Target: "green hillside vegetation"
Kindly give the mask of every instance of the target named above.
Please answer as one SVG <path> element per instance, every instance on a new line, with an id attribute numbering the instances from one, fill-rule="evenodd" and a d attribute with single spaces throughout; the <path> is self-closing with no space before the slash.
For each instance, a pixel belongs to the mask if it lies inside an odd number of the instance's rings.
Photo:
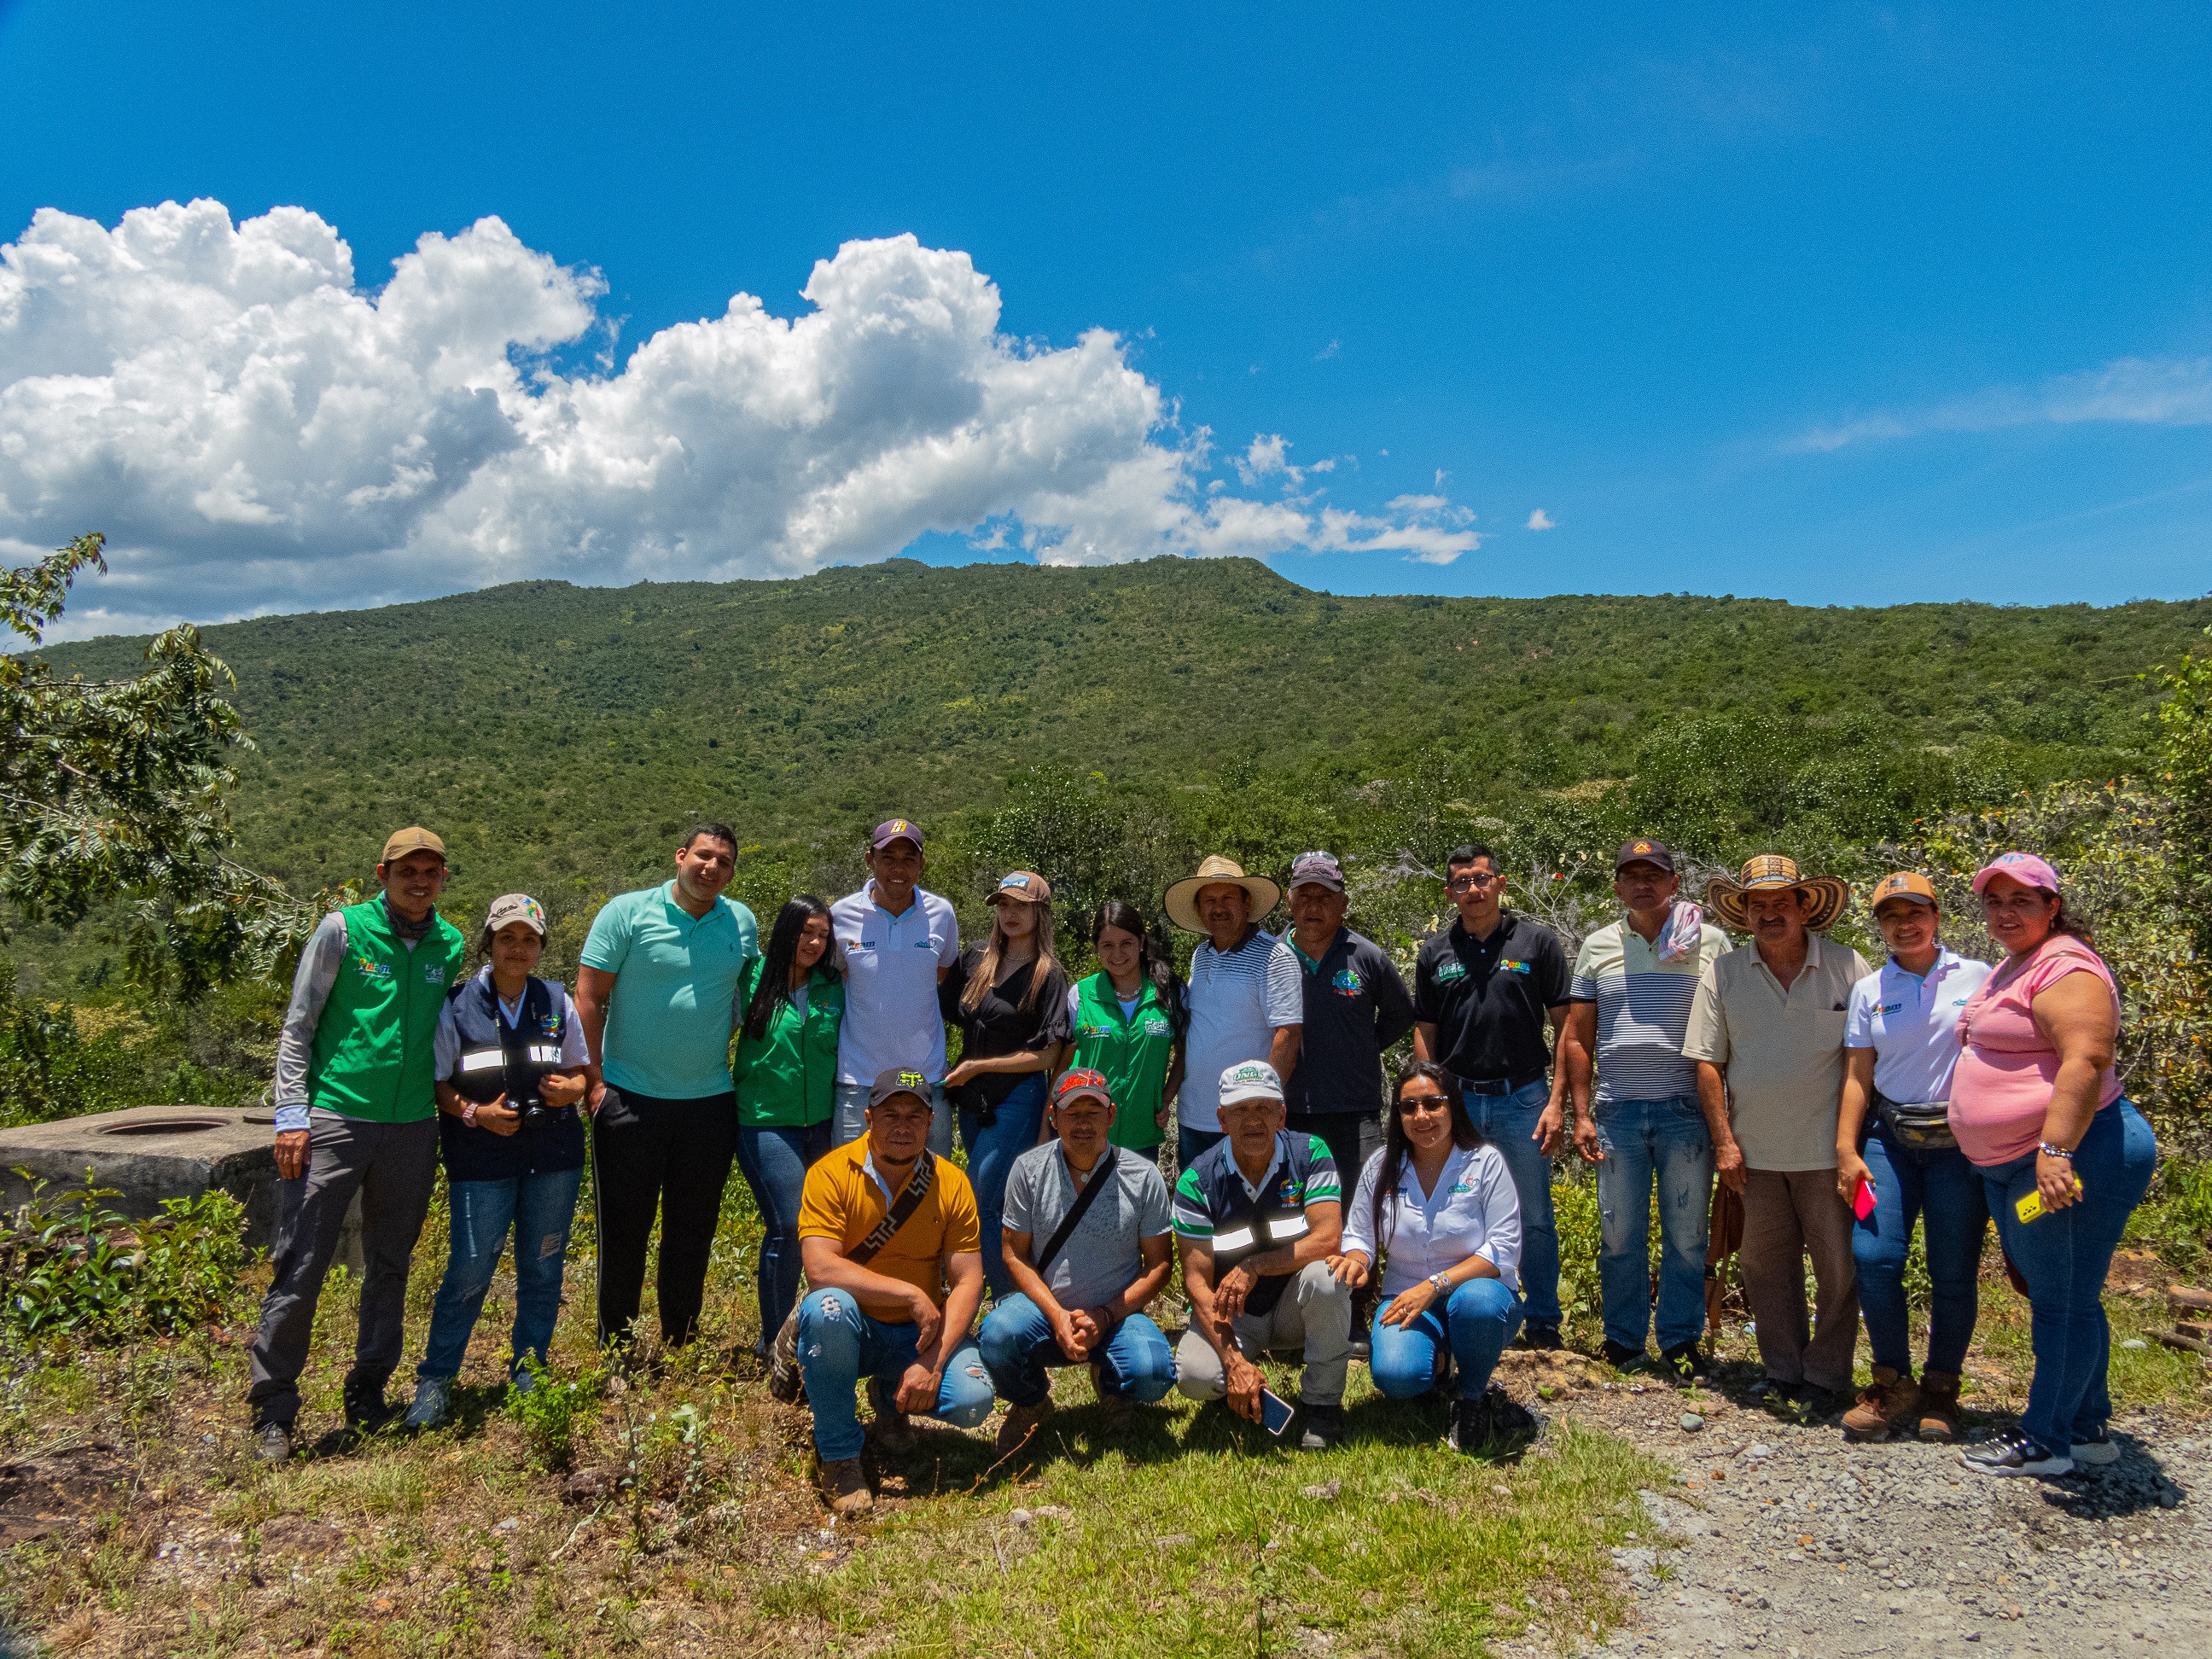
<path id="1" fill-rule="evenodd" d="M 660 862 L 661 843 L 693 816 L 726 817 L 762 849 L 849 845 L 875 818 L 899 810 L 935 828 L 999 807 L 1009 781 L 1039 765 L 1103 775 L 1115 788 L 1176 792 L 1276 774 L 1311 800 L 1382 778 L 1446 768 L 1470 801 L 1633 774 L 1656 733 L 1686 719 L 1735 714 L 1782 720 L 1817 746 L 1932 755 L 1916 763 L 1941 793 L 1960 771 L 2005 782 L 2109 772 L 2142 739 L 2143 668 L 2178 654 L 2212 617 L 2212 603 L 2018 608 L 1964 605 L 1827 611 L 1746 599 L 1570 597 L 1540 599 L 1340 599 L 1304 590 L 1252 562 L 1165 560 L 1086 571 L 994 564 L 943 570 L 902 560 L 790 580 L 595 589 L 540 581 L 385 610 L 262 619 L 206 629 L 207 645 L 237 672 L 238 703 L 258 744 L 234 805 L 242 854 L 276 876 L 308 890 L 354 874 L 387 826 L 419 818 L 448 836 L 459 866 L 517 884 L 617 884 Z M 144 641 L 112 638 L 53 648 L 55 667 L 100 678 L 133 672 Z"/>

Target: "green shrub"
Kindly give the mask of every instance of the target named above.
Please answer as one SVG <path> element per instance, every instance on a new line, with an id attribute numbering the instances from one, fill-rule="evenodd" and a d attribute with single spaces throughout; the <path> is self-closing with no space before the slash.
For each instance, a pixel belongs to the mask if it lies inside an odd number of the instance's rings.
<path id="1" fill-rule="evenodd" d="M 0 1328 L 23 1337 L 64 1335 L 101 1343 L 173 1334 L 222 1320 L 241 1292 L 239 1279 L 246 1255 L 241 1237 L 242 1206 L 222 1191 L 164 1201 L 161 1216 L 137 1222 L 103 1206 L 114 1190 L 86 1188 L 49 1196 L 42 1181 L 25 1204 L 0 1218 Z"/>
<path id="2" fill-rule="evenodd" d="M 2191 1274 L 2202 1270 L 2212 1245 L 2212 1163 L 2170 1159 L 2164 1164 L 2148 1197 L 2130 1218 L 2125 1236 L 2129 1243 L 2152 1249 L 2169 1268 L 2179 1273 Z"/>
<path id="3" fill-rule="evenodd" d="M 591 1420 L 606 1382 L 605 1372 L 598 1368 L 564 1376 L 558 1370 L 541 1367 L 534 1356 L 524 1356 L 523 1366 L 531 1382 L 526 1389 L 519 1382 L 510 1387 L 506 1403 L 508 1416 L 522 1429 L 536 1462 L 549 1472 L 566 1466 L 572 1454 L 578 1426 Z"/>
<path id="4" fill-rule="evenodd" d="M 1601 1241 L 1601 1221 L 1594 1173 L 1577 1166 L 1569 1176 L 1553 1180 L 1553 1190 L 1560 1261 L 1559 1297 L 1565 1320 L 1595 1316 L 1602 1306 L 1597 1263 Z"/>

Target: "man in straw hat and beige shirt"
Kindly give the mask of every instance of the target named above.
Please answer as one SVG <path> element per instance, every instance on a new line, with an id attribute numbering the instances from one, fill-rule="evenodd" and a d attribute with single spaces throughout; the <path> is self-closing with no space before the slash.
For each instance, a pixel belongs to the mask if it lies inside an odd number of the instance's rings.
<path id="1" fill-rule="evenodd" d="M 1791 860 L 1766 854 L 1747 861 L 1736 879 L 1716 878 L 1706 889 L 1709 904 L 1729 928 L 1753 937 L 1705 969 L 1693 1002 L 1682 1054 L 1698 1063 L 1699 1099 L 1714 1145 L 1715 1170 L 1745 1206 L 1740 1267 L 1770 1390 L 1818 1416 L 1850 1388 L 1858 1316 L 1850 1208 L 1837 1196 L 1835 1137 L 1844 1064 L 1844 1042 L 1851 987 L 1870 970 L 1857 952 L 1818 937 L 1849 902 L 1849 888 L 1838 878 L 1803 878 Z M 1810 1255 L 1818 1291 L 1809 1333 L 1803 1288 L 1803 1260 Z"/>
<path id="2" fill-rule="evenodd" d="M 1227 1069 L 1246 1060 L 1267 1060 L 1279 1079 L 1289 1077 L 1300 1055 L 1304 1018 L 1304 982 L 1296 954 L 1289 945 L 1257 926 L 1279 901 L 1282 890 L 1273 881 L 1246 875 L 1239 865 L 1225 857 L 1209 856 L 1194 874 L 1167 887 L 1164 908 L 1174 926 L 1207 936 L 1193 954 L 1188 988 L 1189 1021 L 1184 1081 L 1178 1095 L 1178 1167 L 1186 1169 L 1224 1137 L 1219 1117 L 1219 1080 Z"/>

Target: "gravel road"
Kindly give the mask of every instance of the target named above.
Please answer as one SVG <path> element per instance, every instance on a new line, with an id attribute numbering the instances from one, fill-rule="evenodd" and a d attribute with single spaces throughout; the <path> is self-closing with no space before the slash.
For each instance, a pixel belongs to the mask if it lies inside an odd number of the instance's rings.
<path id="1" fill-rule="evenodd" d="M 1798 1428 L 1705 1390 L 1694 1402 L 1660 1382 L 1603 1384 L 1595 1368 L 1516 1353 L 1508 1362 L 1550 1389 L 1549 1412 L 1621 1433 L 1680 1471 L 1670 1486 L 1640 1495 L 1644 1517 L 1615 1558 L 1634 1595 L 1638 1618 L 1596 1650 L 1607 1656 L 1764 1652 L 1793 1659 L 1842 1659 L 1843 1656 L 2112 1655 L 2212 1656 L 2212 1523 L 2202 1498 L 2212 1489 L 2212 1424 L 2148 1410 L 2125 1413 L 2112 1427 L 2124 1454 L 2116 1464 L 2056 1481 L 1990 1479 L 1960 1468 L 1954 1448 L 1911 1442 L 1849 1445 L 1834 1425 Z M 1524 1642 L 1500 1650 L 1523 1655 L 1552 1651 Z M 1693 1402 L 1702 1425 L 1686 1431 L 1683 1413 Z"/>

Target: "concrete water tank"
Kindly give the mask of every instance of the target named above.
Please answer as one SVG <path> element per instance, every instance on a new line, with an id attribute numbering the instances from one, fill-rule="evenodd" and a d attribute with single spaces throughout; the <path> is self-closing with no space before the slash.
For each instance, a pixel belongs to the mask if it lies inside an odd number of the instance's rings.
<path id="1" fill-rule="evenodd" d="M 244 1233 L 249 1247 L 267 1250 L 273 1246 L 283 1186 L 274 1170 L 274 1113 L 264 1106 L 236 1109 L 186 1105 L 153 1105 L 0 1130 L 0 1206 L 11 1210 L 29 1198 L 34 1182 L 45 1180 L 49 1195 L 87 1185 L 117 1190 L 106 1206 L 135 1219 L 156 1215 L 164 1199 L 193 1198 L 216 1188 L 239 1200 L 245 1208 Z M 361 1271 L 357 1196 L 337 1259 Z"/>

